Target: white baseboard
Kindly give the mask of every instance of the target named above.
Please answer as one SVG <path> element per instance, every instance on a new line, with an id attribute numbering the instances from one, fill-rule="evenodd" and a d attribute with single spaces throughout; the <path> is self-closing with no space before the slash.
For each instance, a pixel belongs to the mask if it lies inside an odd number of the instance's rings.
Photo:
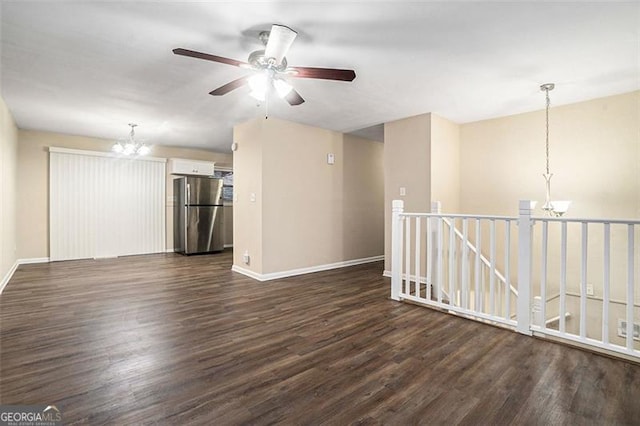
<path id="1" fill-rule="evenodd" d="M 0 283 L 0 295 L 10 280 L 19 265 L 18 261 L 16 261 L 5 275 Z"/>
<path id="2" fill-rule="evenodd" d="M 260 274 L 237 265 L 232 265 L 232 271 L 237 272 L 259 281 L 266 281 L 300 275 L 317 272 L 341 268 L 379 261 L 384 259 L 384 255 L 381 255 L 372 257 L 356 259 L 309 267 L 270 273 L 264 274 Z"/>
<path id="3" fill-rule="evenodd" d="M 49 257 L 44 257 L 40 258 L 34 258 L 18 259 L 17 262 L 20 265 L 28 264 L 43 263 L 47 263 L 51 260 L 50 259 Z"/>
<path id="4" fill-rule="evenodd" d="M 43 258 L 37 258 L 17 259 L 10 269 L 5 275 L 0 283 L 0 295 L 10 280 L 17 269 L 19 265 L 41 263 L 45 263 L 49 262 L 48 256 Z"/>
<path id="5" fill-rule="evenodd" d="M 391 276 L 391 271 L 387 270 L 384 270 L 382 275 L 385 277 L 387 277 L 391 278 L 392 274 Z"/>

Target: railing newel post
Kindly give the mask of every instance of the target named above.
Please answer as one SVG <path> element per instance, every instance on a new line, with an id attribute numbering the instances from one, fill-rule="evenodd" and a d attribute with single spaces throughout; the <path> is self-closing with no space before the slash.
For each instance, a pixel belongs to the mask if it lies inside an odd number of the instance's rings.
<path id="1" fill-rule="evenodd" d="M 519 205 L 518 228 L 518 289 L 517 312 L 517 332 L 528 335 L 532 335 L 531 326 L 532 307 L 531 304 L 531 282 L 532 260 L 532 234 L 533 222 L 531 216 L 535 203 L 529 200 L 520 200 Z"/>
<path id="2" fill-rule="evenodd" d="M 398 301 L 400 300 L 400 291 L 402 278 L 401 271 L 401 261 L 400 250 L 402 234 L 401 214 L 404 212 L 404 204 L 403 200 L 392 200 L 392 224 L 391 241 L 392 245 L 391 250 L 391 299 Z"/>

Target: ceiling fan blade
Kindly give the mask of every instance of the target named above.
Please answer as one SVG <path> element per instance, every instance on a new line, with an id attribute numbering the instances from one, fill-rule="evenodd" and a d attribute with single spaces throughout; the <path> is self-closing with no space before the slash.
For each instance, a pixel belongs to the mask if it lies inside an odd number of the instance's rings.
<path id="1" fill-rule="evenodd" d="M 276 66 L 280 64 L 287 53 L 291 45 L 297 36 L 297 32 L 285 26 L 273 24 L 271 29 L 265 51 L 265 58 L 275 58 L 276 62 Z"/>
<path id="2" fill-rule="evenodd" d="M 345 81 L 353 81 L 356 76 L 355 71 L 344 69 L 324 68 L 302 67 L 289 67 L 288 70 L 292 70 L 291 77 L 321 79 Z"/>
<path id="3" fill-rule="evenodd" d="M 296 90 L 292 88 L 290 92 L 285 96 L 285 100 L 292 106 L 300 105 L 301 104 L 305 102 L 305 101 Z"/>
<path id="4" fill-rule="evenodd" d="M 232 81 L 210 92 L 209 94 L 215 96 L 219 96 L 224 95 L 242 86 L 247 83 L 249 76 L 245 76 L 238 79 Z"/>
<path id="5" fill-rule="evenodd" d="M 241 66 L 248 66 L 248 64 L 244 62 L 232 59 L 209 54 L 182 48 L 177 48 L 172 50 L 174 54 L 212 61 L 231 65 L 240 67 Z"/>

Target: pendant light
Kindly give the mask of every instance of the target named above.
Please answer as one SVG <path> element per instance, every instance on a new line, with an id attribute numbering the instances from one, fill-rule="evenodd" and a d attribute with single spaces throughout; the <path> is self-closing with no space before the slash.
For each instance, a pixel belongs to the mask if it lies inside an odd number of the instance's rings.
<path id="1" fill-rule="evenodd" d="M 553 83 L 548 83 L 540 86 L 541 91 L 544 91 L 546 96 L 546 142 L 545 146 L 546 166 L 545 172 L 543 176 L 546 182 L 546 195 L 545 202 L 542 208 L 548 216 L 552 216 L 559 217 L 564 215 L 567 211 L 572 201 L 551 201 L 551 179 L 553 175 L 550 171 L 549 160 L 549 116 L 550 102 L 549 91 L 553 90 L 555 86 Z"/>

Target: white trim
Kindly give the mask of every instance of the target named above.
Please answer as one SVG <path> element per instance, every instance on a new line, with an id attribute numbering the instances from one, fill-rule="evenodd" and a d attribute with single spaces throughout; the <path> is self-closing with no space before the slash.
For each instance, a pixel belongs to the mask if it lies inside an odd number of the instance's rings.
<path id="1" fill-rule="evenodd" d="M 382 275 L 385 277 L 391 278 L 392 276 L 391 271 L 387 270 L 384 270 Z"/>
<path id="2" fill-rule="evenodd" d="M 49 257 L 42 257 L 40 258 L 31 258 L 19 259 L 18 258 L 17 263 L 21 265 L 25 264 L 46 263 L 50 262 L 50 261 Z"/>
<path id="3" fill-rule="evenodd" d="M 19 263 L 16 259 L 16 261 L 9 270 L 0 283 L 0 294 L 2 294 L 2 292 L 12 277 L 14 273 L 17 269 L 19 265 Z"/>
<path id="4" fill-rule="evenodd" d="M 233 246 L 233 244 L 224 244 L 224 248 L 226 249 L 227 248 L 232 248 Z"/>
<path id="5" fill-rule="evenodd" d="M 11 279 L 16 270 L 17 270 L 18 266 L 26 264 L 45 263 L 49 263 L 49 259 L 47 256 L 42 258 L 35 258 L 17 259 L 10 269 L 0 282 L 0 295 Z"/>
<path id="6" fill-rule="evenodd" d="M 384 255 L 370 257 L 350 260 L 315 266 L 289 270 L 264 274 L 257 273 L 242 267 L 234 264 L 232 267 L 232 271 L 237 272 L 259 281 L 266 281 L 300 275 L 317 272 L 335 269 L 380 261 L 384 259 Z"/>
<path id="7" fill-rule="evenodd" d="M 157 157 L 141 156 L 127 156 L 122 154 L 118 154 L 113 152 L 107 152 L 84 150 L 74 149 L 55 147 L 49 147 L 49 152 L 53 152 L 70 154 L 106 157 L 135 160 L 150 161 L 165 163 L 168 162 L 166 158 Z"/>
<path id="8" fill-rule="evenodd" d="M 231 269 L 232 271 L 237 272 L 244 275 L 259 281 L 266 281 L 263 277 L 263 275 L 241 267 L 236 265 L 233 265 Z"/>

